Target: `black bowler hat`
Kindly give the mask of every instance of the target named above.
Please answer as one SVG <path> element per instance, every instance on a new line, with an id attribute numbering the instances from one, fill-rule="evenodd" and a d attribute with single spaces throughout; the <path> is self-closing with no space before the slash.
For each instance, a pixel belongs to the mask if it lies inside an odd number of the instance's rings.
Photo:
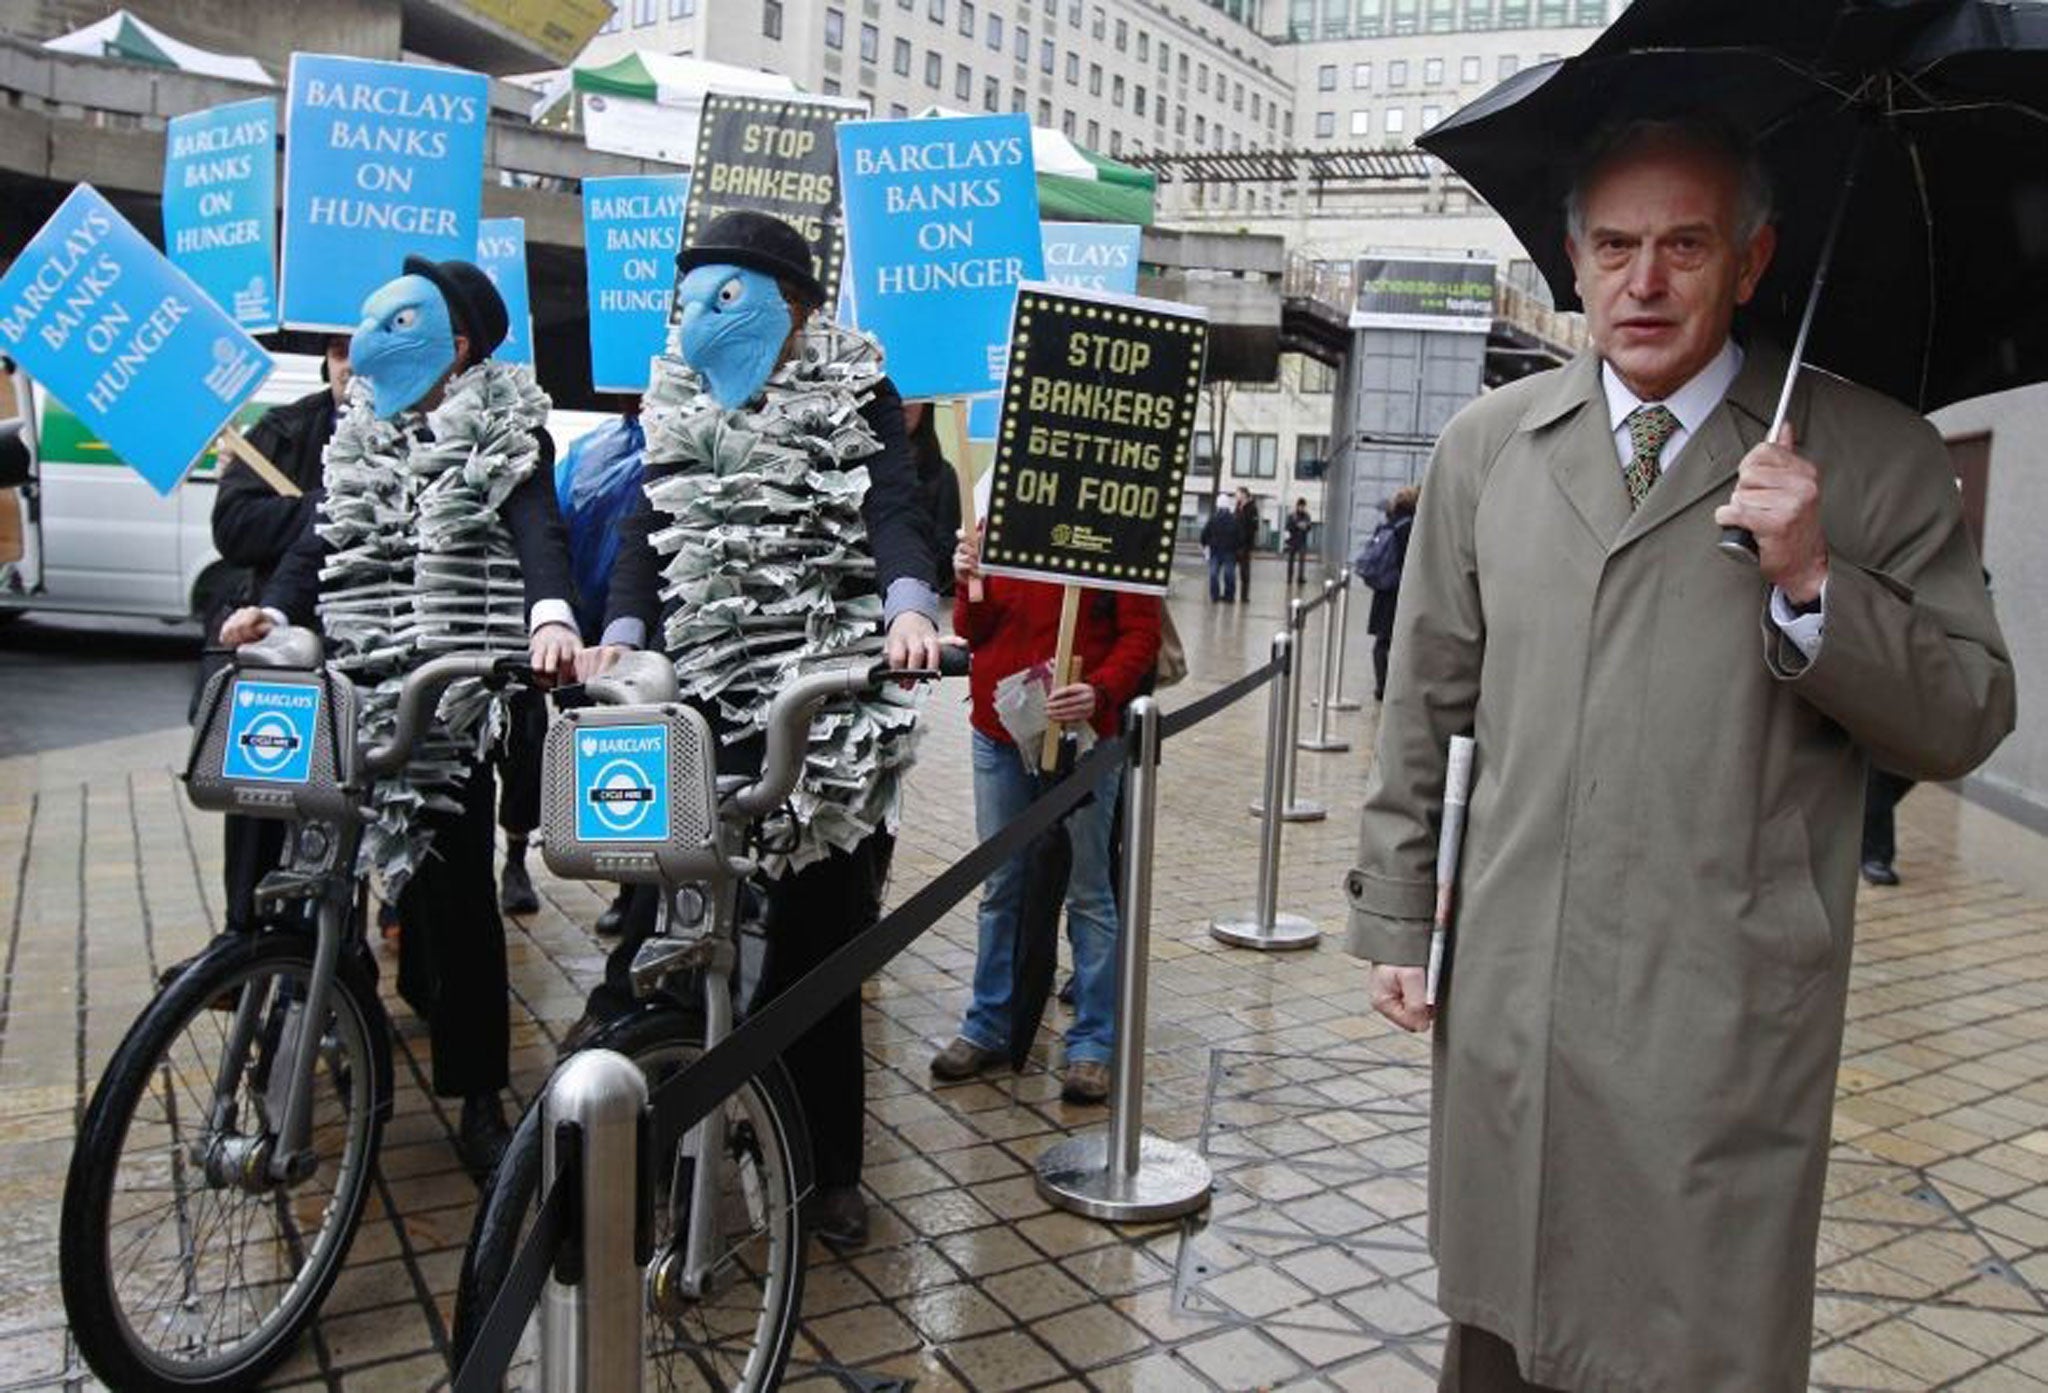
<path id="1" fill-rule="evenodd" d="M 796 286 L 813 308 L 822 307 L 826 295 L 814 271 L 814 259 L 808 242 L 795 228 L 770 215 L 750 210 L 735 210 L 718 215 L 705 226 L 696 241 L 679 253 L 676 265 L 685 274 L 701 265 L 734 264 L 759 271 Z"/>
<path id="2" fill-rule="evenodd" d="M 490 357 L 504 341 L 509 331 L 509 314 L 502 297 L 486 273 L 471 262 L 450 259 L 436 263 L 418 255 L 408 255 L 402 263 L 405 274 L 417 274 L 431 281 L 442 293 L 458 331 L 469 339 L 473 362 Z"/>

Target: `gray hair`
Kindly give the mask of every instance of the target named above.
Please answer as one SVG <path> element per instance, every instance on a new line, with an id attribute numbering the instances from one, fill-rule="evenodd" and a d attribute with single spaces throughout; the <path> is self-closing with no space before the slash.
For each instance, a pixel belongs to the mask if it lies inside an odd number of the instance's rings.
<path id="1" fill-rule="evenodd" d="M 1737 186 L 1736 227 L 1737 242 L 1746 243 L 1774 217 L 1774 196 L 1769 174 L 1752 140 L 1732 124 L 1708 114 L 1632 119 L 1607 126 L 1595 136 L 1576 165 L 1564 203 L 1568 234 L 1578 243 L 1585 239 L 1585 196 L 1598 175 L 1623 158 L 1651 149 L 1678 149 L 1703 154 L 1722 162 L 1735 173 Z"/>

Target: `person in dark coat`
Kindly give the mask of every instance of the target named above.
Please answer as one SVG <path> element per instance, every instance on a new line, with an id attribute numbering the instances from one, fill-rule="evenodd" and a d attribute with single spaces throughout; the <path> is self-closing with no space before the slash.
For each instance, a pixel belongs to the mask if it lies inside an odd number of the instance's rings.
<path id="1" fill-rule="evenodd" d="M 217 633 L 231 609 L 253 601 L 304 527 L 312 511 L 312 496 L 320 488 L 324 448 L 334 432 L 339 402 L 345 399 L 350 375 L 347 336 L 335 335 L 326 342 L 322 365 L 323 387 L 292 402 L 271 408 L 245 432 L 248 442 L 302 491 L 298 498 L 281 494 L 238 457 L 228 456 L 222 465 L 210 519 L 214 546 L 224 560 L 247 571 L 245 579 L 228 593 L 229 605 L 202 617 L 208 634 Z M 256 884 L 281 862 L 288 825 L 284 820 L 227 814 L 223 824 L 224 856 L 225 928 L 231 932 L 249 932 L 257 926 L 253 897 Z M 217 663 L 210 662 L 202 672 L 202 685 Z"/>
<path id="2" fill-rule="evenodd" d="M 939 659 L 937 565 L 950 552 L 940 544 L 905 425 L 905 407 L 892 382 L 882 376 L 858 412 L 880 447 L 864 460 L 869 482 L 861 507 L 892 667 L 936 669 Z M 825 304 L 807 241 L 789 225 L 757 212 L 732 212 L 712 220 L 677 260 L 686 277 L 700 267 L 733 268 L 733 279 L 761 285 L 748 271 L 779 288 L 782 305 L 722 341 L 727 350 L 773 334 L 759 362 L 728 356 L 691 358 L 686 318 L 684 353 L 721 409 L 780 390 L 766 379 L 798 351 L 806 323 Z M 859 1186 L 865 1122 L 865 1067 L 859 994 L 845 997 L 783 1055 L 811 1134 L 817 1188 L 805 1207 L 810 1231 L 836 1250 L 859 1247 L 867 1241 L 867 1211 Z M 769 947 L 754 1004 L 768 1002 L 842 945 L 877 923 L 895 838 L 879 828 L 850 849 L 839 849 L 766 882 L 765 931 Z M 644 493 L 624 524 L 601 644 L 585 653 L 578 669 L 585 678 L 603 671 L 630 649 L 661 642 L 667 616 L 659 592 L 662 559 L 650 543 L 651 531 L 666 521 Z M 605 976 L 563 1046 L 573 1049 L 634 1003 L 628 973 L 638 947 L 654 929 L 658 896 L 652 887 L 636 887 Z M 720 774 L 758 773 L 763 741 L 755 735 L 720 743 Z M 646 477 L 650 489 L 684 466 L 649 458 Z M 706 711 L 715 731 L 724 724 L 717 710 Z"/>
<path id="3" fill-rule="evenodd" d="M 1285 519 L 1284 548 L 1287 582 L 1297 589 L 1305 582 L 1308 538 L 1314 525 L 1305 498 L 1298 498 L 1293 509 Z"/>
<path id="4" fill-rule="evenodd" d="M 1234 516 L 1237 524 L 1236 561 L 1238 576 L 1237 601 L 1242 604 L 1249 603 L 1249 587 L 1253 557 L 1262 529 L 1256 501 L 1247 489 L 1239 488 Z"/>
<path id="5" fill-rule="evenodd" d="M 1238 530 L 1235 515 L 1219 495 L 1199 538 L 1207 555 L 1209 600 L 1213 602 L 1231 603 L 1235 600 Z"/>
<path id="6" fill-rule="evenodd" d="M 911 452 L 916 467 L 918 486 L 938 541 L 954 538 L 960 530 L 962 515 L 959 481 L 953 463 L 947 459 L 935 428 L 936 413 L 927 402 L 910 402 L 903 409 Z M 956 582 L 950 554 L 942 545 L 933 584 L 940 595 L 953 595 Z"/>
<path id="7" fill-rule="evenodd" d="M 403 933 L 401 985 L 415 980 L 414 1002 L 427 1008 L 435 1093 L 463 1099 L 456 1149 L 473 1173 L 488 1172 L 502 1153 L 509 1134 L 500 1096 L 509 1076 L 509 996 L 504 929 L 493 892 L 495 780 L 489 762 L 474 766 L 460 788 L 458 810 L 421 812 L 418 825 L 433 832 L 432 848 L 404 885 L 397 908 Z M 501 504 L 499 514 L 518 556 L 531 635 L 530 662 L 541 673 L 569 676 L 581 646 L 569 601 L 573 592 L 566 537 L 555 499 L 551 438 L 537 428 L 538 464 Z M 506 336 L 509 320 L 504 303 L 484 272 L 467 262 L 406 258 L 405 271 L 429 281 L 444 301 L 453 336 L 453 361 L 416 396 L 404 389 L 394 410 L 386 411 L 387 383 L 376 380 L 357 351 L 354 364 L 375 389 L 380 416 L 404 409 L 424 413 L 439 403 L 450 379 L 490 356 Z M 330 550 L 313 525 L 318 504 L 303 510 L 300 533 L 261 592 L 261 605 L 236 612 L 222 628 L 221 642 L 230 646 L 253 641 L 278 624 L 316 624 L 322 571 Z M 423 415 L 412 436 L 416 444 L 426 439 Z"/>
<path id="8" fill-rule="evenodd" d="M 1372 654 L 1375 679 L 1374 695 L 1376 701 L 1384 700 L 1393 631 L 1399 596 L 1399 582 L 1392 589 L 1374 589 L 1368 617 L 1368 632 L 1374 639 Z M 1419 490 L 1411 485 L 1398 490 L 1385 504 L 1384 511 L 1389 524 L 1393 527 L 1400 565 L 1405 566 L 1408 539 L 1419 497 Z"/>

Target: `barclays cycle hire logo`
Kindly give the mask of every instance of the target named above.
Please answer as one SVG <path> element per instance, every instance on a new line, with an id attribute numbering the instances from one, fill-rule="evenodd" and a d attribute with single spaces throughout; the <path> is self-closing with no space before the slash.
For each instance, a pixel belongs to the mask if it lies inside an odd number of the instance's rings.
<path id="1" fill-rule="evenodd" d="M 318 686 L 242 679 L 235 683 L 221 777 L 226 779 L 301 784 L 308 782 L 322 694 Z"/>
<path id="2" fill-rule="evenodd" d="M 661 724 L 586 728 L 576 734 L 574 785 L 577 791 L 575 836 L 581 842 L 663 842 L 669 837 L 668 766 L 668 729 Z"/>

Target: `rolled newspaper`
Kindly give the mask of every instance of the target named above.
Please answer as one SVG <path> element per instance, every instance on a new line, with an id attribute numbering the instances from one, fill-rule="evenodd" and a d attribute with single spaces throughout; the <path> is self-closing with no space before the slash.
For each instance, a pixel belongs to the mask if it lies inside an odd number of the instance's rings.
<path id="1" fill-rule="evenodd" d="M 1453 907 L 1458 866 L 1476 746 L 1471 736 L 1455 735 L 1450 741 L 1437 860 L 1437 893 L 1425 982 L 1425 1005 L 1437 1005 L 1444 966 Z"/>

